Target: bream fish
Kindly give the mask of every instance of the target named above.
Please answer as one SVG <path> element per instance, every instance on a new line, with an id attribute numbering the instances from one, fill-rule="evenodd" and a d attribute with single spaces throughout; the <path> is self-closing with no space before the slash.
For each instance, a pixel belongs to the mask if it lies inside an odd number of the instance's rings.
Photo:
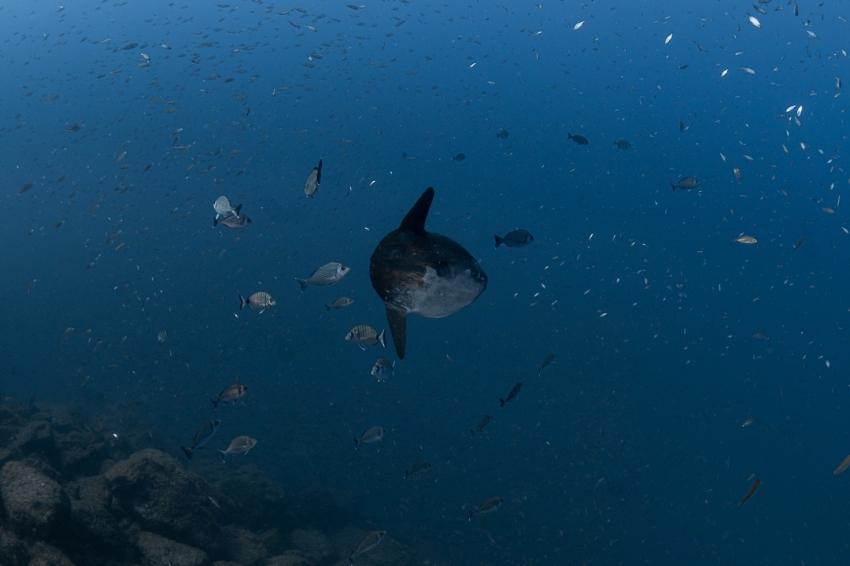
<path id="1" fill-rule="evenodd" d="M 365 350 L 364 345 L 374 345 L 379 343 L 386 349 L 385 329 L 379 333 L 371 326 L 361 324 L 356 326 L 349 331 L 345 337 L 345 340 L 358 345 L 361 349 Z"/>
<path id="2" fill-rule="evenodd" d="M 386 531 L 381 530 L 379 531 L 374 531 L 365 536 L 358 545 L 354 552 L 347 558 L 352 566 L 356 557 L 370 550 L 379 544 L 386 535 Z"/>
<path id="3" fill-rule="evenodd" d="M 265 292 L 256 292 L 248 297 L 247 299 L 240 294 L 238 295 L 240 303 L 240 312 L 245 306 L 249 306 L 253 309 L 258 310 L 262 312 L 266 309 L 276 305 L 277 304 L 274 298 L 269 294 Z"/>
<path id="4" fill-rule="evenodd" d="M 574 136 L 568 133 L 568 139 L 572 139 L 576 144 L 581 145 L 588 145 L 589 143 L 588 139 L 585 137 L 581 135 L 576 135 Z"/>
<path id="5" fill-rule="evenodd" d="M 240 454 L 247 455 L 250 450 L 257 444 L 257 440 L 248 436 L 239 436 L 233 439 L 226 450 L 218 450 L 222 458 L 222 462 L 224 462 L 227 455 L 236 455 Z"/>
<path id="6" fill-rule="evenodd" d="M 474 510 L 469 510 L 469 522 L 472 518 L 477 515 L 490 513 L 494 511 L 504 502 L 504 498 L 496 496 L 489 499 L 482 504 Z"/>
<path id="7" fill-rule="evenodd" d="M 505 406 L 505 404 L 513 401 L 521 390 L 522 384 L 521 382 L 516 382 L 506 398 L 499 398 L 500 404 L 500 408 Z"/>
<path id="8" fill-rule="evenodd" d="M 699 185 L 699 182 L 696 178 L 688 176 L 690 177 L 685 177 L 680 180 L 675 184 L 671 183 L 671 187 L 675 190 L 677 188 L 681 189 L 688 190 L 692 189 Z"/>
<path id="9" fill-rule="evenodd" d="M 395 361 L 391 362 L 385 358 L 381 358 L 376 361 L 371 370 L 371 375 L 377 378 L 377 381 L 382 382 L 386 382 L 388 374 L 390 378 L 394 377 L 394 371 Z"/>
<path id="10" fill-rule="evenodd" d="M 495 248 L 499 247 L 503 244 L 511 248 L 525 247 L 534 241 L 534 237 L 526 230 L 522 229 L 518 229 L 510 232 L 505 235 L 505 237 L 501 237 L 497 235 L 494 235 L 495 243 Z"/>
<path id="11" fill-rule="evenodd" d="M 341 280 L 349 273 L 351 268 L 337 262 L 330 262 L 315 270 L 309 278 L 305 279 L 296 278 L 303 292 L 310 284 L 318 286 L 324 286 L 333 284 Z"/>
<path id="12" fill-rule="evenodd" d="M 354 438 L 355 445 L 356 449 L 361 444 L 368 444 L 380 441 L 386 433 L 386 430 L 379 426 L 374 426 L 363 432 L 360 438 Z"/>
<path id="13" fill-rule="evenodd" d="M 201 448 L 209 442 L 215 434 L 221 422 L 219 419 L 211 419 L 204 422 L 198 429 L 193 438 L 193 443 L 191 447 L 180 446 L 181 450 L 186 454 L 187 458 L 191 460 L 194 451 Z"/>
<path id="14" fill-rule="evenodd" d="M 317 191 L 321 182 L 322 162 L 321 158 L 318 164 L 311 172 L 306 181 L 304 191 L 307 198 L 312 198 Z"/>
<path id="15" fill-rule="evenodd" d="M 245 227 L 253 221 L 246 215 L 231 215 L 222 219 L 214 218 L 214 228 L 220 224 L 232 229 L 240 229 Z"/>
<path id="16" fill-rule="evenodd" d="M 237 383 L 229 386 L 220 393 L 217 399 L 210 399 L 215 409 L 217 409 L 218 403 L 229 403 L 234 402 L 242 397 L 247 391 L 249 387 L 241 383 Z"/>

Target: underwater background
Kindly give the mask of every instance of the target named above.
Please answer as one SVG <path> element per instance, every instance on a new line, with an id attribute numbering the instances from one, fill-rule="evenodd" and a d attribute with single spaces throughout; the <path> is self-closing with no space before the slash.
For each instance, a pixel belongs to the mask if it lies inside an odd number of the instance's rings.
<path id="1" fill-rule="evenodd" d="M 311 2 L 22 1 L 0 3 L 0 195 L 3 205 L 2 333 L 3 463 L 27 462 L 65 489 L 81 477 L 102 475 L 146 448 L 161 451 L 238 504 L 245 493 L 226 481 L 244 467 L 274 486 L 274 505 L 294 509 L 305 490 L 321 490 L 329 509 L 315 522 L 304 508 L 276 522 L 239 523 L 248 531 L 281 530 L 278 555 L 295 546 L 288 534 L 306 524 L 330 537 L 355 528 L 333 551 L 300 563 L 342 564 L 368 531 L 387 530 L 387 539 L 356 564 L 845 564 L 850 557 L 849 474 L 832 473 L 850 452 L 847 407 L 850 220 L 840 200 L 850 187 L 845 161 L 850 3 L 845 1 L 742 4 L 727 2 Z M 376 358 L 395 360 L 392 343 L 360 349 L 343 338 L 358 323 L 385 329 L 385 311 L 368 278 L 369 255 L 429 185 L 437 192 L 425 227 L 463 244 L 487 272 L 489 288 L 471 305 L 445 319 L 408 318 L 407 355 L 385 383 L 369 374 Z M 104 447 L 95 467 L 71 473 L 20 440 L 27 421 L 54 422 L 62 410 L 77 413 Z M 334 286 L 300 288 L 294 280 L 333 260 L 352 269 Z M 213 226 L 213 201 L 224 194 L 253 220 L 243 229 Z M 222 419 L 217 435 L 189 461 L 181 451 L 205 419 Z M 493 236 L 521 227 L 535 236 L 527 248 L 494 247 Z M 221 463 L 218 453 L 238 434 L 258 439 L 254 450 Z M 244 399 L 213 409 L 209 400 L 237 381 L 250 387 Z M 271 293 L 278 305 L 265 310 L 239 309 L 239 298 L 259 291 Z M 324 164 L 319 192 L 308 200 L 302 185 L 320 158 Z M 374 425 L 387 429 L 382 441 L 355 448 L 352 439 Z M 505 499 L 497 511 L 472 517 L 467 513 L 495 495 Z M 355 300 L 349 308 L 328 311 L 324 306 L 343 294 Z M 163 563 L 141 551 L 115 563 Z M 113 513 L 126 534 L 144 520 Z M 700 181 L 691 191 L 669 188 L 687 175 Z M 524 385 L 514 402 L 498 407 L 517 380 Z M 7 503 L 1 532 L 18 529 Z M 424 459 L 432 468 L 406 479 L 405 472 Z M 470 435 L 486 413 L 493 418 L 479 434 Z M 227 554 L 202 548 L 210 563 Z M 379 554 L 391 539 L 398 555 Z M 63 549 L 55 532 L 44 539 Z"/>

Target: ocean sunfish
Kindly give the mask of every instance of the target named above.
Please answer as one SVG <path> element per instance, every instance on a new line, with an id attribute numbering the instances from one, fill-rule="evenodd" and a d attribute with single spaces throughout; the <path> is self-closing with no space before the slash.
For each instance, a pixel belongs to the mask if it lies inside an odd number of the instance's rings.
<path id="1" fill-rule="evenodd" d="M 385 304 L 391 333 L 399 360 L 404 358 L 406 346 L 406 316 L 415 313 L 427 318 L 443 318 L 471 304 L 487 287 L 487 276 L 470 253 L 449 237 L 425 231 L 425 223 L 434 195 L 434 188 L 428 188 L 405 216 L 399 228 L 386 235 L 377 246 L 370 259 L 370 278 L 373 287 Z"/>

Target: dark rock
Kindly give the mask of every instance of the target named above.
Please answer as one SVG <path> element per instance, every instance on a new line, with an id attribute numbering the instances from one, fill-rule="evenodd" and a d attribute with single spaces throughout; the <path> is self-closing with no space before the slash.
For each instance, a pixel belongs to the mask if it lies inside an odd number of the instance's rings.
<path id="1" fill-rule="evenodd" d="M 102 505 L 86 500 L 71 500 L 71 510 L 70 525 L 66 534 L 68 542 L 62 545 L 72 550 L 71 554 L 75 556 L 81 554 L 94 557 L 105 552 L 114 558 L 132 559 L 133 555 L 128 544 L 127 539 L 117 520 Z M 94 560 L 86 560 L 85 564 L 92 564 Z"/>
<path id="2" fill-rule="evenodd" d="M 29 557 L 28 566 L 76 566 L 62 551 L 48 544 L 41 541 L 28 541 L 26 543 L 26 550 Z"/>
<path id="3" fill-rule="evenodd" d="M 12 448 L 25 456 L 33 454 L 38 454 L 50 462 L 54 462 L 56 458 L 56 454 L 54 433 L 49 423 L 42 420 L 38 420 L 29 422 L 17 432 Z"/>
<path id="4" fill-rule="evenodd" d="M 281 486 L 260 472 L 258 468 L 252 464 L 243 466 L 222 480 L 218 486 L 221 493 L 229 494 L 236 499 L 228 504 L 228 514 L 233 522 L 256 531 L 280 525 L 285 522 L 287 502 L 285 493 Z"/>
<path id="5" fill-rule="evenodd" d="M 243 566 L 242 564 L 238 562 L 228 561 L 217 561 L 212 564 L 212 566 Z"/>
<path id="6" fill-rule="evenodd" d="M 104 476 L 108 482 L 116 501 L 127 515 L 140 523 L 143 529 L 192 546 L 205 549 L 211 556 L 219 557 L 221 553 L 220 529 L 216 523 L 212 510 L 213 506 L 209 498 L 210 488 L 206 482 L 194 473 L 184 471 L 182 465 L 172 457 L 158 450 L 145 449 L 120 462 L 108 470 Z"/>
<path id="7" fill-rule="evenodd" d="M 137 545 L 144 559 L 145 563 L 151 566 L 161 566 L 169 563 L 173 566 L 202 566 L 210 564 L 207 554 L 201 550 L 168 539 L 153 533 L 143 531 L 138 534 Z"/>
<path id="8" fill-rule="evenodd" d="M 315 566 L 312 562 L 306 558 L 304 554 L 297 550 L 289 550 L 281 555 L 268 559 L 267 566 Z"/>
<path id="9" fill-rule="evenodd" d="M 333 545 L 328 537 L 320 531 L 312 529 L 295 529 L 291 534 L 291 544 L 292 548 L 299 550 L 311 561 L 318 563 L 323 561 L 335 553 Z"/>
<path id="10" fill-rule="evenodd" d="M 66 479 L 72 479 L 81 475 L 92 476 L 98 473 L 101 465 L 109 455 L 108 449 L 104 443 L 100 442 L 83 446 L 76 445 L 66 446 L 60 445 L 60 464 L 63 475 Z"/>
<path id="11" fill-rule="evenodd" d="M 271 528 L 259 534 L 259 536 L 268 552 L 273 555 L 281 554 L 289 548 L 286 540 L 278 528 Z"/>
<path id="12" fill-rule="evenodd" d="M 0 448 L 0 468 L 8 462 L 17 459 L 15 455 L 11 450 L 4 448 Z"/>
<path id="13" fill-rule="evenodd" d="M 226 557 L 231 560 L 237 561 L 244 566 L 253 566 L 261 562 L 267 557 L 268 553 L 260 537 L 249 531 L 235 526 L 230 525 L 222 528 L 223 542 L 224 552 Z"/>
<path id="14" fill-rule="evenodd" d="M 5 464 L 0 473 L 0 492 L 9 522 L 20 532 L 50 538 L 67 520 L 70 509 L 70 500 L 60 485 L 37 470 L 19 462 L 12 461 Z"/>
<path id="15" fill-rule="evenodd" d="M 11 566 L 24 565 L 28 563 L 28 556 L 26 552 L 25 545 L 13 532 L 6 530 L 0 525 L 0 563 L 4 566 Z"/>

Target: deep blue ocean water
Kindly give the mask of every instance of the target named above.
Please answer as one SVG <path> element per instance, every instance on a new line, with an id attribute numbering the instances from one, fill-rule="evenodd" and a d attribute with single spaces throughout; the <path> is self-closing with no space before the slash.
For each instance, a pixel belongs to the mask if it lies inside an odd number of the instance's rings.
<path id="1" fill-rule="evenodd" d="M 850 557 L 849 476 L 831 473 L 850 452 L 848 429 L 848 236 L 847 97 L 850 4 L 840 1 L 761 4 L 766 15 L 741 2 L 367 2 L 352 9 L 343 2 L 108 2 L 15 1 L 0 5 L 0 186 L 3 204 L 2 392 L 11 399 L 82 403 L 92 411 L 132 408 L 159 448 L 177 457 L 203 419 L 222 418 L 215 449 L 241 433 L 259 439 L 254 451 L 226 466 L 253 463 L 291 490 L 319 483 L 352 509 L 363 529 L 384 529 L 434 564 L 846 564 Z M 369 283 L 369 256 L 428 185 L 437 191 L 426 228 L 457 240 L 479 260 L 490 281 L 478 301 L 446 319 L 409 319 L 407 356 L 385 384 L 368 375 L 377 357 L 395 358 L 392 348 L 361 350 L 342 339 L 354 324 L 386 327 L 383 305 Z M 300 290 L 294 279 L 331 260 L 351 266 L 351 273 L 335 286 Z M 254 221 L 242 231 L 212 226 L 213 201 L 224 194 Z M 213 411 L 208 399 L 238 379 L 251 388 L 243 403 Z M 536 239 L 527 248 L 493 248 L 493 234 L 525 227 Z M 266 312 L 239 311 L 237 295 L 269 291 L 279 304 Z M 375 424 L 388 429 L 382 443 L 355 448 L 352 438 Z M 468 521 L 467 512 L 495 494 L 506 498 L 497 512 Z M 321 157 L 322 186 L 312 201 L 304 197 L 304 180 Z M 434 466 L 416 479 L 403 479 L 404 471 L 423 458 Z M 348 309 L 328 312 L 323 305 L 344 294 L 356 300 Z M 498 402 L 518 380 L 524 385 L 516 401 L 500 409 Z M 685 175 L 701 181 L 691 192 L 669 188 Z M 468 434 L 486 412 L 493 418 L 480 436 Z M 756 477 L 763 483 L 746 505 L 738 506 Z M 538 376 L 538 365 L 550 351 L 555 361 Z M 741 233 L 758 238 L 756 246 L 734 242 Z M 589 145 L 576 145 L 567 134 L 585 135 Z"/>

